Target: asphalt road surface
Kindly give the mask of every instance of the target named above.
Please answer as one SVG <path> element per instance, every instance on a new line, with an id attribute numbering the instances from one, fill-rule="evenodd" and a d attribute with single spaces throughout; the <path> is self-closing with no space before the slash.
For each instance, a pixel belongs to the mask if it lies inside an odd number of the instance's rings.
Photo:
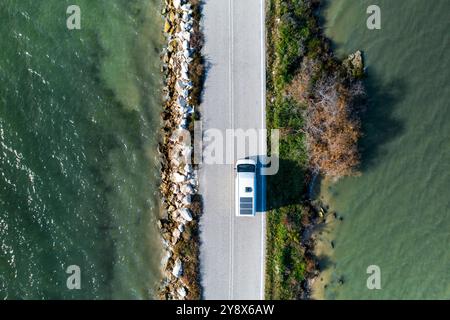
<path id="1" fill-rule="evenodd" d="M 203 29 L 205 36 L 204 54 L 207 61 L 207 71 L 203 101 L 201 110 L 205 135 L 208 136 L 208 129 L 218 129 L 226 138 L 226 130 L 246 129 L 265 129 L 265 51 L 264 0 L 205 0 L 203 11 Z M 255 158 L 266 153 L 266 138 L 258 140 L 258 150 L 248 147 L 246 151 L 238 152 L 236 144 L 232 153 L 229 149 L 224 149 L 223 163 L 227 155 L 232 159 L 226 163 L 209 164 L 204 162 L 200 167 L 200 187 L 204 202 L 204 214 L 201 220 L 201 273 L 205 299 L 264 299 L 264 290 L 265 216 L 264 212 L 265 194 L 265 184 L 259 175 L 258 180 L 257 212 L 255 217 L 235 217 L 234 164 L 237 159 L 247 156 Z"/>

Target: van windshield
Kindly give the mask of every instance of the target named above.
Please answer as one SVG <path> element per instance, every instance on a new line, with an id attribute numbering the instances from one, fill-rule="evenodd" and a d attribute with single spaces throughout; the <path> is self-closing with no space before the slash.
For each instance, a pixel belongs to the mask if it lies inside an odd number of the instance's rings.
<path id="1" fill-rule="evenodd" d="M 252 164 L 240 164 L 239 166 L 238 164 L 237 171 L 240 172 L 255 172 L 256 168 L 256 166 Z"/>

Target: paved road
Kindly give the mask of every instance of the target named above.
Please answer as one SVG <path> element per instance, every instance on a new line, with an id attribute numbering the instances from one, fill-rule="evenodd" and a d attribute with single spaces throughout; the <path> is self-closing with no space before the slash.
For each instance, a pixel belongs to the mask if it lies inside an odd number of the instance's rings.
<path id="1" fill-rule="evenodd" d="M 219 129 L 225 136 L 226 129 L 265 129 L 265 101 L 264 0 L 205 0 L 203 24 L 206 42 L 204 48 L 204 53 L 209 64 L 202 107 L 203 129 Z M 200 171 L 201 192 L 204 198 L 204 215 L 201 220 L 201 268 L 205 299 L 264 299 L 264 256 L 265 220 L 262 203 L 258 206 L 259 211 L 255 217 L 236 217 L 234 207 L 234 161 L 245 156 L 255 157 L 265 153 L 265 139 L 260 139 L 257 150 L 234 154 L 233 163 L 223 164 L 202 164 Z M 265 188 L 262 179 L 258 178 L 259 202 L 265 201 Z M 228 149 L 223 156 L 231 154 Z"/>

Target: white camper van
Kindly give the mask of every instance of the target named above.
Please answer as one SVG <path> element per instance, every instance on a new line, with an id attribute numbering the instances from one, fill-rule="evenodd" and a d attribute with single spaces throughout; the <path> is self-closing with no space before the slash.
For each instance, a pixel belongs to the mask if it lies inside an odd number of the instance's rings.
<path id="1" fill-rule="evenodd" d="M 241 159 L 236 162 L 235 172 L 236 170 L 235 185 L 235 199 L 236 207 L 235 211 L 237 216 L 254 216 L 256 211 L 256 161 L 249 159 Z"/>

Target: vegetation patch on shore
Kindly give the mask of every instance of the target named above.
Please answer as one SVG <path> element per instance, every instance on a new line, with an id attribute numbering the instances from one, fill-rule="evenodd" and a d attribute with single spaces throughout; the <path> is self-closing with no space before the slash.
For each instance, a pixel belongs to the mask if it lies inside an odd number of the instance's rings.
<path id="1" fill-rule="evenodd" d="M 359 51 L 351 55 L 344 61 L 337 60 L 331 51 L 329 42 L 322 34 L 316 13 L 320 4 L 320 0 L 267 0 L 266 20 L 267 42 L 267 128 L 280 130 L 280 169 L 276 175 L 268 177 L 268 198 L 267 230 L 266 299 L 304 299 L 309 297 L 309 281 L 318 274 L 318 264 L 313 253 L 314 241 L 311 237 L 313 225 L 323 222 L 323 208 L 312 204 L 309 198 L 310 183 L 319 175 L 337 179 L 343 176 L 358 174 L 359 156 L 357 144 L 360 136 L 360 126 L 359 117 L 364 96 L 362 55 Z"/>

